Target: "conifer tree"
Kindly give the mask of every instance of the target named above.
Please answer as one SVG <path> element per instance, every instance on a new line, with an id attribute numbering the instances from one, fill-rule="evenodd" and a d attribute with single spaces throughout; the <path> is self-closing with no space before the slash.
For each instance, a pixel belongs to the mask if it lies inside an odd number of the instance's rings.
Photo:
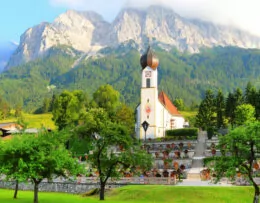
<path id="1" fill-rule="evenodd" d="M 237 106 L 244 104 L 244 99 L 242 91 L 240 88 L 238 88 L 233 92 L 235 93 L 229 93 L 227 99 L 226 98 L 225 113 L 226 117 L 229 119 L 229 123 L 230 123 L 232 127 L 234 126 L 235 112 Z"/>
<path id="2" fill-rule="evenodd" d="M 250 104 L 251 104 L 251 93 L 253 88 L 254 88 L 252 84 L 250 83 L 252 82 L 248 82 L 246 87 L 245 90 L 245 96 L 244 94 L 245 103 Z"/>
<path id="3" fill-rule="evenodd" d="M 260 115 L 260 88 L 256 94 L 256 100 L 255 109 L 256 115 L 256 119 L 259 119 Z"/>
<path id="4" fill-rule="evenodd" d="M 185 108 L 183 99 L 177 97 L 176 99 L 175 97 L 175 101 L 174 99 L 173 103 L 177 108 L 177 109 L 181 111 L 181 110 L 185 110 L 183 109 Z"/>
<path id="5" fill-rule="evenodd" d="M 214 96 L 211 90 L 207 90 L 205 96 L 205 97 L 200 104 L 198 113 L 196 116 L 196 121 L 195 125 L 203 130 L 211 131 L 211 130 L 215 128 L 216 124 L 215 113 L 216 111 L 214 103 Z"/>
<path id="6" fill-rule="evenodd" d="M 247 85 L 246 90 L 245 88 L 245 92 L 244 99 L 246 104 L 251 104 L 254 108 L 255 106 L 255 110 L 257 110 L 258 100 L 258 94 L 256 88 L 249 82 Z M 255 117 L 257 118 L 259 114 L 259 111 L 257 111 Z"/>
<path id="7" fill-rule="evenodd" d="M 223 94 L 221 90 L 218 90 L 218 92 L 215 99 L 216 113 L 217 114 L 216 125 L 218 129 L 224 126 L 224 121 L 225 107 L 225 103 Z"/>
<path id="8" fill-rule="evenodd" d="M 235 103 L 234 102 L 235 107 L 239 105 L 244 104 L 244 98 L 242 90 L 239 88 L 237 88 L 234 93 Z"/>

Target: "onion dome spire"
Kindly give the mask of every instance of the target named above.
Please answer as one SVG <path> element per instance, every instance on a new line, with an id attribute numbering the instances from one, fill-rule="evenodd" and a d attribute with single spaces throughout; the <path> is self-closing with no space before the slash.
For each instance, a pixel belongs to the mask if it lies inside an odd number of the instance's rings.
<path id="1" fill-rule="evenodd" d="M 140 59 L 140 63 L 142 67 L 142 69 L 144 69 L 148 66 L 154 70 L 156 70 L 156 68 L 157 68 L 159 64 L 159 60 L 155 54 L 152 50 L 150 46 L 149 46 L 146 52 L 142 55 Z"/>

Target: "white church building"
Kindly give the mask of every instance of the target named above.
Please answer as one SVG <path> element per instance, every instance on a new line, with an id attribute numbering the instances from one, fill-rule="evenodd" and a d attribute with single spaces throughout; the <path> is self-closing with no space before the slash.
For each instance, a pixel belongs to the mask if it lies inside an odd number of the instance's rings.
<path id="1" fill-rule="evenodd" d="M 135 129 L 137 138 L 142 139 L 165 137 L 165 131 L 171 129 L 177 129 L 182 128 L 186 125 L 184 117 L 180 114 L 169 98 L 163 91 L 158 94 L 158 70 L 159 60 L 149 46 L 145 54 L 142 55 L 140 61 L 142 68 L 141 100 L 139 104 L 136 109 L 136 120 Z M 142 124 L 149 124 L 147 129 L 145 133 L 145 131 Z"/>

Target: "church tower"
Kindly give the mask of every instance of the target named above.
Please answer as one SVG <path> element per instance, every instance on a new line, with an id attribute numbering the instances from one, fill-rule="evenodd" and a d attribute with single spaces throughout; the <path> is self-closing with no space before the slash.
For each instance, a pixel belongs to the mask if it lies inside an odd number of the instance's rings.
<path id="1" fill-rule="evenodd" d="M 137 138 L 145 140 L 150 138 L 153 139 L 161 137 L 165 137 L 167 130 L 178 129 L 182 128 L 186 126 L 185 120 L 178 110 L 170 100 L 168 96 L 163 91 L 158 94 L 158 69 L 159 61 L 155 54 L 149 46 L 147 50 L 141 57 L 140 61 L 142 68 L 141 77 L 141 93 L 140 97 L 141 99 L 140 103 L 136 108 L 136 119 L 135 130 Z M 147 129 L 146 134 L 144 128 Z"/>
<path id="2" fill-rule="evenodd" d="M 142 77 L 141 82 L 142 80 L 141 89 L 141 102 L 139 112 L 140 110 L 140 119 L 139 123 L 141 124 L 145 121 L 149 123 L 149 126 L 146 133 L 146 138 L 156 138 L 158 124 L 156 114 L 158 107 L 158 73 L 157 68 L 159 64 L 159 61 L 155 54 L 149 46 L 147 50 L 141 57 L 140 61 L 142 68 Z M 145 134 L 144 130 L 141 125 L 140 128 L 140 133 L 139 137 L 142 139 L 145 139 Z"/>

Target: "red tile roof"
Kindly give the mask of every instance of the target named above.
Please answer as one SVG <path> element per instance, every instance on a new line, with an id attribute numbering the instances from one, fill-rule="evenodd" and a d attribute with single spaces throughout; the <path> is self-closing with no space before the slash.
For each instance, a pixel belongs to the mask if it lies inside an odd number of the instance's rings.
<path id="1" fill-rule="evenodd" d="M 181 115 L 178 111 L 177 109 L 168 97 L 162 90 L 159 94 L 158 98 L 162 105 L 168 110 L 170 114 L 174 115 L 181 116 Z"/>

